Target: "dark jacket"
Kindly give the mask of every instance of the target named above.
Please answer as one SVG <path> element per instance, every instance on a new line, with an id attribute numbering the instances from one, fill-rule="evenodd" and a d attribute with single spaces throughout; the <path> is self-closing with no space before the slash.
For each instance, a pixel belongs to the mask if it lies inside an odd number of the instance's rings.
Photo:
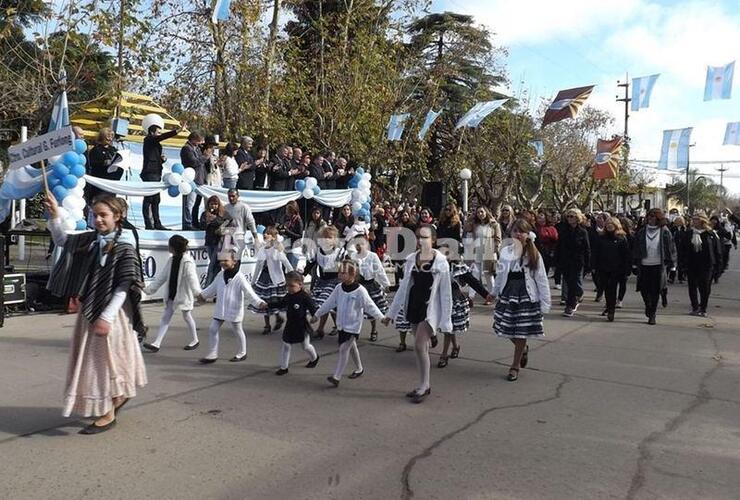
<path id="1" fill-rule="evenodd" d="M 324 171 L 321 165 L 316 165 L 313 161 L 308 168 L 308 176 L 316 178 L 318 185 L 321 189 L 325 189 L 326 183 L 324 179 Z"/>
<path id="2" fill-rule="evenodd" d="M 276 155 L 271 161 L 270 174 L 270 189 L 274 191 L 287 191 L 292 190 L 292 186 L 290 186 L 290 177 L 289 173 L 290 167 L 290 163 L 288 160 L 281 158 Z"/>
<path id="3" fill-rule="evenodd" d="M 284 309 L 286 313 L 286 321 L 282 337 L 283 342 L 290 343 L 302 343 L 307 335 L 312 331 L 309 325 L 306 317 L 309 312 L 313 316 L 318 308 L 312 297 L 302 290 L 295 294 L 289 293 L 280 298 L 271 299 L 269 302 L 270 308 Z"/>
<path id="4" fill-rule="evenodd" d="M 236 153 L 235 160 L 241 170 L 242 164 L 247 163 L 250 167 L 246 170 L 239 172 L 237 185 L 238 189 L 253 190 L 255 181 L 255 174 L 254 159 L 249 151 L 239 148 Z"/>
<path id="5" fill-rule="evenodd" d="M 440 240 L 444 238 L 457 240 L 459 243 L 462 242 L 462 232 L 460 223 L 453 225 L 443 225 L 440 223 L 437 228 L 437 239 Z"/>
<path id="6" fill-rule="evenodd" d="M 325 159 L 322 165 L 322 167 L 324 174 L 329 173 L 332 175 L 324 180 L 324 185 L 320 185 L 321 189 L 336 189 L 338 177 L 336 173 L 336 168 L 329 161 Z"/>
<path id="7" fill-rule="evenodd" d="M 677 254 L 675 245 L 670 232 L 665 226 L 660 229 L 660 236 L 662 244 L 660 247 L 661 255 L 661 259 L 665 266 L 671 267 L 677 264 Z M 632 250 L 633 264 L 639 266 L 642 259 L 647 256 L 646 233 L 646 226 L 642 226 L 636 233 Z"/>
<path id="8" fill-rule="evenodd" d="M 723 268 L 723 257 L 721 241 L 713 230 L 703 231 L 700 236 L 702 242 L 701 249 L 697 252 L 692 242 L 693 232 L 691 229 L 686 232 L 686 237 L 681 240 L 679 255 L 682 262 L 682 266 L 688 273 L 705 275 L 707 272 L 710 277 L 719 277 Z"/>
<path id="9" fill-rule="evenodd" d="M 588 233 L 586 229 L 579 225 L 574 228 L 568 224 L 564 224 L 559 231 L 559 235 L 556 256 L 557 265 L 561 269 L 576 269 L 589 268 L 591 260 L 591 251 Z"/>
<path id="10" fill-rule="evenodd" d="M 270 185 L 269 178 L 270 180 L 270 167 L 269 162 L 263 161 L 262 163 L 258 164 L 255 163 L 254 171 L 255 175 L 254 182 L 254 189 L 258 190 L 262 190 L 269 189 Z"/>
<path id="11" fill-rule="evenodd" d="M 163 149 L 161 142 L 177 135 L 180 132 L 177 130 L 173 130 L 165 132 L 158 136 L 148 135 L 144 138 L 143 145 L 143 164 L 140 176 L 143 181 L 161 181 L 162 177 L 163 165 L 162 153 Z"/>
<path id="12" fill-rule="evenodd" d="M 189 143 L 187 143 L 180 149 L 180 161 L 185 168 L 193 168 L 195 175 L 194 181 L 196 185 L 201 185 L 205 184 L 206 174 L 206 160 L 200 148 Z"/>
<path id="13" fill-rule="evenodd" d="M 97 144 L 87 152 L 87 173 L 94 177 L 110 180 L 121 180 L 123 173 L 123 169 L 119 168 L 110 173 L 108 170 L 113 164 L 122 160 L 121 156 L 115 147 L 105 145 Z M 104 191 L 88 183 L 84 189 L 84 196 L 86 201 L 90 204 L 97 196 L 105 193 Z"/>
<path id="14" fill-rule="evenodd" d="M 616 236 L 612 233 L 605 232 L 594 240 L 594 245 L 592 248 L 592 267 L 598 272 L 619 275 L 628 275 L 631 270 L 631 254 L 629 244 L 627 240 L 624 236 Z"/>

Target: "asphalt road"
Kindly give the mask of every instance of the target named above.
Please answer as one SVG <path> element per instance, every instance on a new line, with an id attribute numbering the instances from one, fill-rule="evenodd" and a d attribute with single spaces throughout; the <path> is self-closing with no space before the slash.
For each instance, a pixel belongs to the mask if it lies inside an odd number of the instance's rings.
<path id="1" fill-rule="evenodd" d="M 150 382 L 122 412 L 116 429 L 96 437 L 76 434 L 88 420 L 61 418 L 61 402 L 73 316 L 43 314 L 10 317 L 0 332 L 0 499 L 127 498 L 135 499 L 407 499 L 740 498 L 740 265 L 733 251 L 733 263 L 714 290 L 708 319 L 689 317 L 686 286 L 670 286 L 669 307 L 659 311 L 657 326 L 647 326 L 633 282 L 615 324 L 600 318 L 591 283 L 587 282 L 586 302 L 573 319 L 561 318 L 559 307 L 545 319 L 546 338 L 532 343 L 529 366 L 515 383 L 505 381 L 512 345 L 491 335 L 491 307 L 475 306 L 472 329 L 464 335 L 461 357 L 442 370 L 432 366 L 432 394 L 423 404 L 413 405 L 403 396 L 417 382 L 413 351 L 396 354 L 397 335 L 381 325 L 379 342 L 369 343 L 366 332 L 360 348 L 367 373 L 357 380 L 343 379 L 339 389 L 330 388 L 325 379 L 333 370 L 337 351 L 335 336 L 315 343 L 323 359 L 314 370 L 305 369 L 306 354 L 295 348 L 289 375 L 275 377 L 281 335 L 261 336 L 262 318 L 247 318 L 249 358 L 240 364 L 226 361 L 237 349 L 229 330 L 222 332 L 221 362 L 200 366 L 212 304 L 195 309 L 202 341 L 201 349 L 191 352 L 181 350 L 187 341 L 182 320 L 177 316 L 160 353 L 145 355 Z M 145 306 L 148 323 L 157 326 L 162 305 Z"/>

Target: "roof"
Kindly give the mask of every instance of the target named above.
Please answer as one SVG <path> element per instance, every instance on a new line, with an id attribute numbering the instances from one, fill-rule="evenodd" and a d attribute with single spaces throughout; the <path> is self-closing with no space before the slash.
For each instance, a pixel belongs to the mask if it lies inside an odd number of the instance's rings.
<path id="1" fill-rule="evenodd" d="M 155 103 L 151 97 L 123 91 L 120 106 L 120 117 L 129 121 L 129 134 L 125 137 L 125 141 L 138 143 L 142 143 L 146 133 L 142 128 L 141 121 L 147 114 L 156 113 L 163 118 L 166 129 L 179 126 L 180 122 L 169 114 L 166 109 Z M 116 102 L 115 97 L 104 97 L 81 106 L 70 118 L 70 124 L 79 126 L 83 129 L 85 138 L 94 141 L 100 129 L 109 126 L 114 114 Z M 190 132 L 182 129 L 178 135 L 162 142 L 165 147 L 183 147 Z"/>

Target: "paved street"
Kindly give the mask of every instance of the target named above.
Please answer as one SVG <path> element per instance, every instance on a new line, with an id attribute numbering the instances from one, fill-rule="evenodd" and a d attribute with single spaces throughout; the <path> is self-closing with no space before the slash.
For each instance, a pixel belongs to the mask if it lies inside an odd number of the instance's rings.
<path id="1" fill-rule="evenodd" d="M 403 395 L 417 382 L 413 352 L 394 353 L 398 338 L 393 330 L 381 327 L 380 341 L 371 345 L 365 333 L 360 349 L 367 374 L 356 380 L 343 379 L 339 389 L 330 388 L 324 378 L 333 371 L 338 347 L 333 336 L 315 344 L 323 358 L 315 370 L 304 369 L 306 354 L 295 348 L 289 375 L 275 377 L 281 335 L 261 336 L 261 317 L 247 319 L 249 359 L 241 364 L 224 361 L 237 351 L 229 330 L 222 332 L 221 362 L 200 367 L 212 304 L 195 309 L 203 346 L 195 352 L 184 352 L 185 329 L 178 316 L 159 354 L 145 354 L 150 382 L 122 412 L 116 429 L 96 437 L 76 434 L 86 420 L 62 419 L 60 406 L 73 316 L 44 314 L 8 318 L 0 336 L 0 499 L 134 498 L 139 499 L 450 499 L 739 498 L 740 486 L 740 257 L 733 251 L 733 263 L 712 295 L 710 319 L 690 317 L 685 285 L 671 286 L 669 308 L 660 310 L 656 327 L 647 326 L 632 279 L 625 306 L 612 325 L 600 317 L 590 280 L 583 306 L 572 319 L 561 318 L 559 306 L 545 319 L 546 339 L 533 342 L 529 365 L 515 384 L 505 381 L 512 344 L 491 335 L 491 307 L 475 306 L 472 330 L 464 335 L 461 357 L 439 370 L 433 357 L 431 396 L 421 405 L 410 404 Z M 156 328 L 162 306 L 153 303 L 144 307 L 148 322 Z"/>

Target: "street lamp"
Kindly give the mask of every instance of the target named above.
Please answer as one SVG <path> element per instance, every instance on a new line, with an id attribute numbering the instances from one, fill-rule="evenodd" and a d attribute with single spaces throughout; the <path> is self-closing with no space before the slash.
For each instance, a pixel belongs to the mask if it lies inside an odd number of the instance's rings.
<path id="1" fill-rule="evenodd" d="M 697 144 L 695 143 L 688 145 L 687 152 L 686 178 L 686 191 L 687 189 L 686 198 L 686 205 L 687 215 L 691 216 L 690 201 L 690 180 L 689 176 L 690 158 L 690 148 L 695 146 Z"/>
<path id="2" fill-rule="evenodd" d="M 459 173 L 460 178 L 462 181 L 462 210 L 465 215 L 467 215 L 468 209 L 468 183 L 472 176 L 471 170 L 467 168 L 463 168 Z"/>

